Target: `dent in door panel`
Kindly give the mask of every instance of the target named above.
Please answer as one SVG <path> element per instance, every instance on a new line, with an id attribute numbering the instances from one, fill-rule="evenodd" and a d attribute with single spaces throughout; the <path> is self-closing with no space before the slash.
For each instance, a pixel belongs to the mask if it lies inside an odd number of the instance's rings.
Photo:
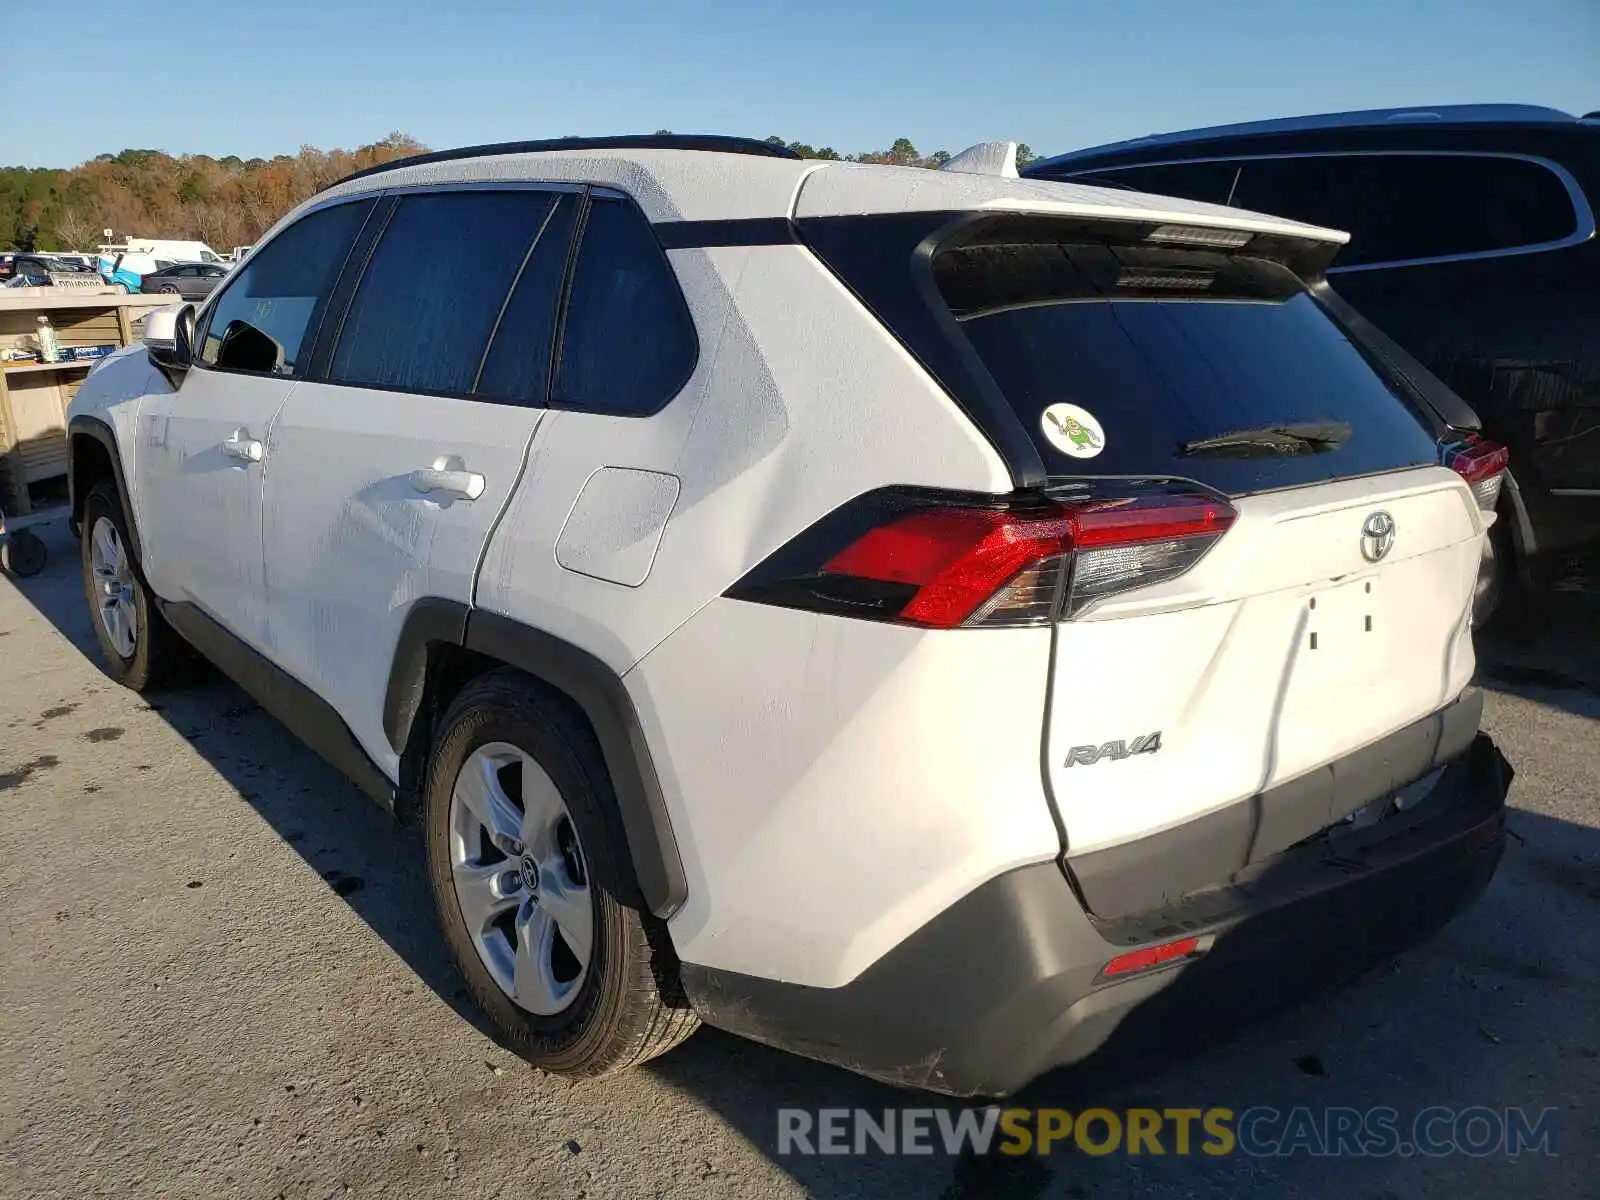
<path id="1" fill-rule="evenodd" d="M 671 474 L 627 468 L 603 467 L 592 473 L 585 482 L 557 539 L 556 558 L 563 569 L 630 587 L 640 586 L 648 577 L 663 534 L 679 495 L 680 479 Z"/>

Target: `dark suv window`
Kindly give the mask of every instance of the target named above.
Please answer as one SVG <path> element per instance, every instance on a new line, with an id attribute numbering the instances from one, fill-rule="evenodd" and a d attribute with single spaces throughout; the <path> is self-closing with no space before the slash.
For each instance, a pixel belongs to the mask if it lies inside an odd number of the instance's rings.
<path id="1" fill-rule="evenodd" d="M 643 214 L 631 202 L 600 196 L 592 198 L 575 265 L 564 324 L 553 402 L 563 407 L 621 416 L 645 416 L 660 410 L 683 387 L 695 365 L 698 349 L 692 320 L 673 271 Z"/>
<path id="2" fill-rule="evenodd" d="M 248 261 L 221 291 L 200 338 L 199 360 L 218 369 L 293 375 L 302 349 L 309 351 L 308 334 L 314 332 L 351 244 L 374 203 L 370 200 L 330 206 L 310 213 L 281 232 Z"/>
<path id="3" fill-rule="evenodd" d="M 485 190 L 404 195 L 378 243 L 346 315 L 329 371 L 330 381 L 413 391 L 463 395 L 470 393 L 508 294 L 552 206 L 551 192 Z"/>
<path id="4" fill-rule="evenodd" d="M 1539 163 L 1515 158 L 1440 154 L 1436 155 L 1330 155 L 1245 161 L 1233 205 L 1345 230 L 1353 236 L 1333 265 L 1346 266 L 1501 250 L 1558 240 L 1573 233 L 1577 220 L 1567 188 L 1553 172 Z"/>
<path id="5" fill-rule="evenodd" d="M 1435 462 L 1436 447 L 1397 381 L 1352 341 L 1288 270 L 1266 261 L 1201 251 L 1012 240 L 997 230 L 992 243 L 942 251 L 934 259 L 935 279 L 952 313 L 1038 448 L 1049 475 L 1174 475 L 1196 479 L 1231 494 L 1243 494 Z M 1090 453 L 1070 456 L 1045 426 L 1055 412 L 1057 428 Z M 1062 425 L 1080 410 L 1099 424 L 1099 433 Z"/>
<path id="6" fill-rule="evenodd" d="M 1236 184 L 1239 168 L 1232 162 L 1192 162 L 1122 168 L 1107 168 L 1085 175 L 1075 175 L 1070 178 L 1071 182 L 1129 188 L 1146 193 L 1179 197 L 1219 204 L 1227 204 Z"/>

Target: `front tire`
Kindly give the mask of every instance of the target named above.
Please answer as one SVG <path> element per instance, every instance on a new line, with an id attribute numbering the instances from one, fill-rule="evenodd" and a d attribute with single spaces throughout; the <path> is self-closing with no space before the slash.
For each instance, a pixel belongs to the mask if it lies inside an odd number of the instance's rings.
<path id="1" fill-rule="evenodd" d="M 113 482 L 103 481 L 93 487 L 85 498 L 80 546 L 84 589 L 105 668 L 113 680 L 137 692 L 147 692 L 174 678 L 187 660 L 186 647 L 155 607 L 136 560 L 127 533 L 120 497 Z"/>
<path id="2" fill-rule="evenodd" d="M 662 923 L 624 902 L 635 890 L 613 790 L 594 734 L 564 699 L 509 668 L 494 670 L 468 684 L 443 716 L 429 763 L 423 803 L 428 875 L 443 936 L 471 994 L 502 1042 L 535 1066 L 560 1075 L 595 1078 L 637 1065 L 678 1045 L 699 1026 L 678 985 L 677 961 Z"/>

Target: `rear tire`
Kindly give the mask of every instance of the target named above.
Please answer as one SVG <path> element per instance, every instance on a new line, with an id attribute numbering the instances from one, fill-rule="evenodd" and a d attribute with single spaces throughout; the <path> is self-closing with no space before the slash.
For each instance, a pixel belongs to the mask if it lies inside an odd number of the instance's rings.
<path id="1" fill-rule="evenodd" d="M 188 647 L 167 623 L 155 606 L 128 537 L 119 494 L 113 482 L 103 481 L 92 487 L 85 500 L 80 548 L 85 595 L 107 673 L 115 681 L 141 694 L 177 680 L 193 660 Z"/>
<path id="2" fill-rule="evenodd" d="M 597 1077 L 626 1069 L 674 1048 L 700 1024 L 682 993 L 675 954 L 663 923 L 623 902 L 635 889 L 614 793 L 594 734 L 566 701 L 517 671 L 502 667 L 469 682 L 444 715 L 429 759 L 423 803 L 428 874 L 443 937 L 470 992 L 502 1043 L 542 1070 L 573 1077 Z M 487 807 L 495 814 L 484 821 L 474 815 Z"/>

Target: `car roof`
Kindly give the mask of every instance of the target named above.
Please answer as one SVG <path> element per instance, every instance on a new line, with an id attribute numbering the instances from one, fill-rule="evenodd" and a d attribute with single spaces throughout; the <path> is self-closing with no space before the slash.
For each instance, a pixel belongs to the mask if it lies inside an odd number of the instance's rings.
<path id="1" fill-rule="evenodd" d="M 331 200 L 402 188 L 544 182 L 610 186 L 633 197 L 652 223 L 839 216 L 914 211 L 1030 212 L 1116 220 L 1195 223 L 1342 244 L 1347 234 L 1280 218 L 1217 205 L 1074 183 L 1021 179 L 1011 176 L 803 159 L 698 149 L 607 147 L 523 151 L 514 144 L 469 157 L 429 156 L 344 180 L 312 198 L 283 221 Z"/>
<path id="2" fill-rule="evenodd" d="M 1336 130 L 1437 126 L 1554 125 L 1571 126 L 1584 119 L 1551 107 L 1516 104 L 1465 104 L 1364 110 L 1286 117 L 1160 133 L 1077 150 L 1030 163 L 1026 173 L 1032 174 L 1083 159 L 1147 149 L 1176 148 L 1193 143 L 1237 137 Z"/>

